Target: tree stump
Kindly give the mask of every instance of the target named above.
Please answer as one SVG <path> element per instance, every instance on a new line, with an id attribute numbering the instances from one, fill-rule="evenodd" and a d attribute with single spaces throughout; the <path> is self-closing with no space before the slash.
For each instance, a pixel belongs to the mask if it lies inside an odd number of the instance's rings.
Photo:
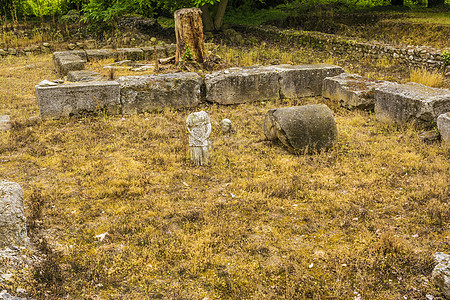
<path id="1" fill-rule="evenodd" d="M 193 60 L 199 63 L 203 63 L 205 58 L 205 49 L 203 35 L 203 27 L 201 15 L 202 11 L 198 8 L 189 8 L 185 9 L 176 10 L 174 14 L 175 21 L 176 47 L 176 63 L 185 60 Z"/>

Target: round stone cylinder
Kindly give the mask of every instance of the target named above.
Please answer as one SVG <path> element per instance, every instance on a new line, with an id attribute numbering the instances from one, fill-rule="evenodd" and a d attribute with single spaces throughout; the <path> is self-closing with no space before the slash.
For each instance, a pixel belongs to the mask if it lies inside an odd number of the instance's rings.
<path id="1" fill-rule="evenodd" d="M 317 104 L 313 105 L 308 105 L 293 107 L 281 108 L 269 110 L 266 115 L 264 126 L 264 130 L 266 137 L 270 140 L 274 141 L 278 140 L 290 150 L 295 152 L 304 151 L 318 151 L 331 148 L 337 142 L 337 128 L 335 120 L 331 110 L 324 104 Z"/>

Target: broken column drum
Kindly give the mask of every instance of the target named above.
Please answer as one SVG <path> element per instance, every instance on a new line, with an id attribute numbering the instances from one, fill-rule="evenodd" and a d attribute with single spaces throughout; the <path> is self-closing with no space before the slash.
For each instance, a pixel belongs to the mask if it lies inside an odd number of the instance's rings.
<path id="1" fill-rule="evenodd" d="M 190 154 L 191 160 L 194 164 L 199 165 L 203 165 L 209 163 L 209 155 L 210 143 L 209 138 L 211 131 L 211 124 L 210 119 L 207 113 L 203 111 L 192 113 L 188 116 L 186 121 L 187 127 L 189 134 L 189 140 Z"/>
<path id="2" fill-rule="evenodd" d="M 330 109 L 325 104 L 319 104 L 315 105 L 308 105 L 275 109 L 272 109 L 267 112 L 264 125 L 264 133 L 269 140 L 275 141 L 279 141 L 288 148 L 292 152 L 304 151 L 308 152 L 331 148 L 337 140 L 337 129 L 334 117 Z"/>

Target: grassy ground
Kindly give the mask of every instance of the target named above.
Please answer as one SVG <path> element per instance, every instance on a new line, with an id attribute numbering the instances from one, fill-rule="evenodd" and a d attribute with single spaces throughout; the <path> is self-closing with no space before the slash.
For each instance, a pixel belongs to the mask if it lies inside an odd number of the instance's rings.
<path id="1" fill-rule="evenodd" d="M 20 285 L 37 298 L 102 299 L 351 299 L 360 294 L 366 299 L 422 299 L 428 294 L 440 297 L 429 280 L 433 264 L 431 256 L 436 251 L 450 251 L 449 209 L 450 153 L 438 143 L 426 144 L 419 139 L 417 130 L 412 125 L 396 126 L 379 124 L 371 113 L 341 109 L 336 103 L 319 98 L 225 106 L 203 104 L 202 108 L 210 114 L 213 126 L 211 165 L 197 168 L 189 163 L 185 119 L 192 110 L 170 110 L 133 116 L 110 116 L 102 114 L 76 119 L 40 122 L 28 121 L 38 110 L 33 86 L 43 79 L 55 79 L 50 55 L 0 59 L 0 114 L 10 114 L 14 122 L 13 130 L 0 133 L 0 177 L 22 184 L 25 191 L 27 213 L 33 247 L 45 254 L 41 264 L 0 288 L 14 291 Z M 334 112 L 339 132 L 338 144 L 331 151 L 309 155 L 291 155 L 282 146 L 266 141 L 263 132 L 263 120 L 268 109 L 319 102 L 327 104 Z M 307 49 L 290 55 L 277 52 L 268 46 L 251 50 L 252 59 L 244 57 L 234 63 L 248 64 L 268 61 L 266 56 L 285 62 L 339 62 L 339 58 L 315 57 Z M 233 122 L 234 133 L 221 134 L 217 123 L 227 117 Z M 382 66 L 375 63 L 367 68 L 373 77 L 384 77 Z M 235 50 L 226 48 L 215 50 L 224 57 L 231 59 Z"/>

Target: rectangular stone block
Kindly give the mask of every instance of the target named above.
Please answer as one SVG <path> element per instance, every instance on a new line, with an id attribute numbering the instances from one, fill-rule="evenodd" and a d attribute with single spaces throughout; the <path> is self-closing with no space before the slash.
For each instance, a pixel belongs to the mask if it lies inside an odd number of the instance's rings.
<path id="1" fill-rule="evenodd" d="M 97 61 L 103 59 L 114 58 L 118 57 L 113 49 L 88 49 L 90 50 L 85 50 L 87 57 L 87 61 L 91 62 L 93 61 Z"/>
<path id="2" fill-rule="evenodd" d="M 410 121 L 421 123 L 431 123 L 436 122 L 437 117 L 442 114 L 450 111 L 450 90 L 444 89 L 433 88 L 417 83 L 400 84 L 392 83 L 388 83 L 375 88 L 375 115 L 378 120 L 384 122 L 404 123 Z"/>
<path id="3" fill-rule="evenodd" d="M 355 74 L 342 73 L 336 76 L 325 78 L 323 82 L 322 96 L 329 99 L 336 100 L 344 107 L 350 109 L 358 109 L 373 110 L 375 104 L 374 89 L 384 83 L 384 81 L 377 81 L 368 79 Z"/>
<path id="4" fill-rule="evenodd" d="M 120 94 L 122 106 L 122 113 L 127 114 L 136 114 L 148 111 L 156 111 L 161 110 L 167 107 L 172 108 L 181 108 L 194 107 L 199 104 L 201 95 L 202 77 L 195 73 L 173 73 L 169 74 L 136 76 L 126 76 L 120 77 L 116 80 L 120 85 Z"/>
<path id="5" fill-rule="evenodd" d="M 344 71 L 341 67 L 324 64 L 320 64 L 316 65 L 279 65 L 271 67 L 280 73 L 280 95 L 284 98 L 295 98 L 319 96 L 322 95 L 323 80 L 327 77 L 334 76 L 344 72 Z"/>
<path id="6" fill-rule="evenodd" d="M 143 60 L 144 58 L 144 53 L 142 49 L 140 48 L 118 48 L 116 52 L 116 58 L 119 59 L 126 59 L 134 61 Z"/>
<path id="7" fill-rule="evenodd" d="M 97 81 L 102 80 L 104 79 L 101 74 L 98 73 L 93 71 L 87 70 L 80 70 L 78 71 L 70 71 L 67 75 L 67 81 L 72 82 L 82 82 Z"/>
<path id="8" fill-rule="evenodd" d="M 251 66 L 253 67 L 236 68 L 232 68 L 212 73 L 205 76 L 206 94 L 206 100 L 212 102 L 223 104 L 234 104 L 277 99 L 281 96 L 279 95 L 280 87 L 278 70 L 272 67 Z"/>
<path id="9" fill-rule="evenodd" d="M 153 47 L 152 46 L 148 47 L 143 47 L 141 48 L 144 54 L 144 59 L 150 60 L 154 60 L 155 49 L 156 46 L 157 57 L 159 59 L 168 57 L 168 53 L 166 47 L 162 45 L 158 45 Z"/>
<path id="10" fill-rule="evenodd" d="M 55 86 L 36 86 L 36 91 L 40 113 L 42 119 L 58 119 L 63 117 L 78 116 L 84 113 L 91 113 L 103 110 L 110 114 L 116 114 L 120 113 L 120 88 L 118 83 L 114 81 L 101 81 L 97 82 L 77 83 L 62 84 Z"/>
<path id="11" fill-rule="evenodd" d="M 86 60 L 81 53 L 72 53 L 72 51 L 66 51 L 64 52 L 57 52 L 53 53 L 53 59 L 54 65 L 58 73 L 64 76 L 68 74 L 68 72 L 73 71 L 80 70 L 84 70 L 85 66 Z M 84 53 L 84 51 L 81 52 Z"/>

